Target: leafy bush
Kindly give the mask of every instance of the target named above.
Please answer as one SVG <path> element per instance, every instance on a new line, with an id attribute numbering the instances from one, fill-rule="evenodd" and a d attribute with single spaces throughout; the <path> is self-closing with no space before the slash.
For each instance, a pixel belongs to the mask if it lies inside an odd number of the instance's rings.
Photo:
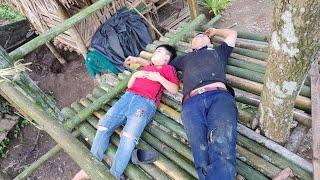
<path id="1" fill-rule="evenodd" d="M 0 0 L 0 19 L 3 20 L 11 20 L 13 21 L 18 20 L 23 18 L 23 16 L 17 12 L 16 12 L 10 8 L 8 4 L 3 0 Z"/>
<path id="2" fill-rule="evenodd" d="M 205 0 L 204 2 L 200 2 L 199 4 L 204 7 L 209 9 L 210 11 L 208 12 L 213 12 L 215 16 L 216 15 L 220 14 L 229 4 L 230 2 L 230 0 Z"/>

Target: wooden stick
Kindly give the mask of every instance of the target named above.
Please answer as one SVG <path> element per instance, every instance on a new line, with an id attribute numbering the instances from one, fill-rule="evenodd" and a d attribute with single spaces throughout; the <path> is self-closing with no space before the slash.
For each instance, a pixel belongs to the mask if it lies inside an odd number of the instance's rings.
<path id="1" fill-rule="evenodd" d="M 320 79 L 317 60 L 311 65 L 310 75 L 311 77 L 311 91 L 312 97 L 311 95 L 312 105 L 312 124 L 313 144 L 313 164 L 314 176 L 313 176 L 315 180 L 319 180 L 320 178 L 320 127 Z"/>
<path id="2" fill-rule="evenodd" d="M 67 62 L 66 61 L 60 54 L 53 45 L 49 42 L 47 42 L 46 45 L 53 54 L 62 65 L 63 65 Z"/>
<path id="3" fill-rule="evenodd" d="M 187 0 L 189 6 L 189 10 L 191 15 L 191 18 L 194 19 L 199 15 L 199 11 L 197 5 L 197 1 L 195 0 Z"/>
<path id="4" fill-rule="evenodd" d="M 129 2 L 126 3 L 129 4 L 130 7 L 136 11 L 136 13 L 137 13 L 146 21 L 147 21 L 150 26 L 154 29 L 157 34 L 161 37 L 163 36 L 158 30 L 152 23 L 153 22 L 151 22 L 146 18 L 133 6 L 131 6 L 133 5 Z"/>

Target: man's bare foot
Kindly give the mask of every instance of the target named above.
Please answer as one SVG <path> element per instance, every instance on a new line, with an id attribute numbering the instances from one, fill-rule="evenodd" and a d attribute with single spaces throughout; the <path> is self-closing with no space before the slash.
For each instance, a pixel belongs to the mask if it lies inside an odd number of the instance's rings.
<path id="1" fill-rule="evenodd" d="M 284 180 L 288 178 L 289 177 L 294 177 L 294 175 L 292 171 L 288 166 L 287 168 L 286 168 L 279 173 L 274 177 L 273 176 L 272 180 Z"/>
<path id="2" fill-rule="evenodd" d="M 89 180 L 90 179 L 88 175 L 86 174 L 84 170 L 79 171 L 75 176 L 74 176 L 72 180 Z"/>

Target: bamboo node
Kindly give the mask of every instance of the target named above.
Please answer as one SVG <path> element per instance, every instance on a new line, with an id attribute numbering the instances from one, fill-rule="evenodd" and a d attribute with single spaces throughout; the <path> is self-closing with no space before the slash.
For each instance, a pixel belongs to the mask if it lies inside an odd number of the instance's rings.
<path id="1" fill-rule="evenodd" d="M 30 72 L 33 71 L 26 66 L 33 64 L 31 63 L 33 62 L 26 63 L 22 63 L 20 62 L 24 59 L 20 59 L 14 63 L 13 67 L 6 68 L 2 69 L 0 69 L 0 82 L 4 82 L 2 81 L 6 80 L 10 82 L 15 81 L 17 79 L 21 72 L 30 71 Z M 13 76 L 12 80 L 9 79 L 8 76 Z"/>

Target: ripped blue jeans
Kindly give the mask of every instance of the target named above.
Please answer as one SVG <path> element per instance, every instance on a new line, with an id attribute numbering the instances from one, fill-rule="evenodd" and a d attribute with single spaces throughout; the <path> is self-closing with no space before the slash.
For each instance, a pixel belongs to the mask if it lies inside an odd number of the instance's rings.
<path id="1" fill-rule="evenodd" d="M 91 149 L 91 151 L 96 158 L 101 161 L 104 157 L 104 153 L 108 146 L 110 137 L 118 126 L 124 125 L 123 129 L 120 136 L 120 143 L 116 152 L 110 171 L 115 177 L 119 179 L 122 174 L 127 166 L 129 161 L 131 157 L 132 152 L 136 145 L 145 127 L 148 123 L 154 114 L 156 110 L 156 106 L 154 101 L 141 96 L 130 92 L 127 92 L 111 107 L 103 118 L 99 120 L 97 131 Z"/>
<path id="2" fill-rule="evenodd" d="M 231 96 L 228 92 L 216 90 L 217 91 L 211 91 L 191 97 L 183 104 L 182 113 L 182 120 L 187 133 L 188 140 L 191 148 L 195 163 L 195 167 L 197 171 L 200 180 L 231 180 L 235 179 L 236 171 L 236 142 L 237 110 L 236 104 L 233 96 Z"/>

